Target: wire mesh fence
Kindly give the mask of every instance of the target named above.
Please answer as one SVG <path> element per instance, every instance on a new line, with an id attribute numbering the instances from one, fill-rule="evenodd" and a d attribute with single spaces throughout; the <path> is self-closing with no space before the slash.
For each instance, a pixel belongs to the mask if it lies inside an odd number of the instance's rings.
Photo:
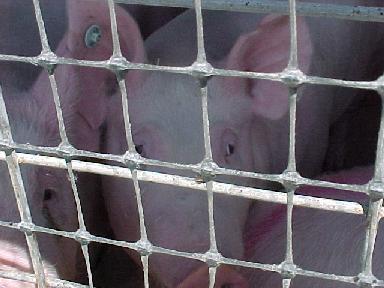
<path id="1" fill-rule="evenodd" d="M 36 283 L 38 287 L 94 287 L 88 249 L 89 243 L 95 242 L 124 247 L 137 251 L 140 255 L 144 274 L 144 286 L 149 288 L 149 259 L 153 253 L 164 254 L 198 260 L 208 264 L 210 287 L 214 287 L 217 268 L 223 264 L 275 272 L 282 276 L 282 287 L 289 287 L 293 275 L 300 275 L 344 282 L 366 287 L 384 287 L 384 280 L 376 279 L 372 272 L 372 258 L 378 224 L 384 212 L 382 207 L 383 187 L 383 136 L 384 118 L 382 113 L 377 149 L 374 178 L 366 185 L 340 184 L 304 178 L 297 173 L 295 155 L 295 136 L 297 89 L 302 84 L 331 85 L 377 91 L 381 96 L 383 81 L 380 77 L 377 81 L 350 81 L 305 75 L 298 67 L 296 15 L 331 17 L 351 20 L 384 22 L 383 8 L 301 3 L 295 0 L 283 1 L 194 1 L 172 0 L 144 1 L 118 1 L 108 0 L 113 44 L 113 55 L 107 61 L 89 61 L 59 57 L 50 49 L 38 0 L 33 1 L 42 47 L 41 54 L 35 57 L 27 57 L 12 55 L 0 55 L 0 60 L 22 62 L 40 66 L 48 71 L 59 127 L 61 142 L 58 147 L 44 147 L 17 143 L 13 140 L 3 96 L 0 89 L 0 108 L 1 146 L 0 159 L 7 164 L 21 219 L 19 223 L 0 221 L 1 226 L 22 231 L 25 235 L 32 262 L 34 274 L 0 271 L 1 277 Z M 289 87 L 290 111 L 290 134 L 288 167 L 282 174 L 276 175 L 234 170 L 220 167 L 213 161 L 208 108 L 209 94 L 207 84 L 211 76 L 251 78 L 280 82 Z M 189 75 L 199 80 L 203 123 L 205 156 L 202 162 L 197 164 L 180 164 L 144 158 L 137 153 L 133 139 L 128 108 L 128 94 L 123 71 L 146 70 Z M 68 140 L 54 70 L 55 65 L 71 65 L 107 69 L 116 75 L 122 99 L 126 139 L 128 144 L 128 151 L 123 155 L 104 154 L 76 149 Z M 202 9 L 225 10 L 244 12 L 289 14 L 290 20 L 291 49 L 288 66 L 280 73 L 259 73 L 213 68 L 207 60 L 204 44 L 204 38 Z M 194 63 L 187 67 L 174 67 L 130 62 L 122 55 L 118 33 L 114 2 L 149 5 L 194 8 L 196 13 L 198 53 Z M 358 275 L 348 276 L 329 274 L 302 269 L 295 265 L 292 247 L 292 208 L 298 206 L 352 214 L 368 214 L 362 268 Z M 287 228 L 286 257 L 282 263 L 274 264 L 255 263 L 224 257 L 217 248 L 214 216 L 213 197 L 215 193 L 287 205 Z M 142 181 L 193 189 L 197 193 L 206 192 L 208 199 L 210 249 L 205 253 L 194 253 L 169 249 L 153 245 L 148 237 L 140 188 Z M 136 242 L 119 241 L 91 235 L 86 229 L 74 172 L 83 172 L 132 179 L 134 184 L 140 221 L 140 240 Z M 79 230 L 73 232 L 46 228 L 33 223 L 19 167 L 20 163 L 63 169 L 68 173 L 76 205 Z M 45 233 L 70 238 L 80 243 L 85 261 L 89 280 L 88 286 L 45 277 L 42 259 L 36 237 L 36 233 Z M 370 199 L 368 211 L 359 203 L 325 199 L 295 194 L 295 190 L 302 185 L 307 185 L 352 191 L 368 195 Z M 234 176 L 281 183 L 288 192 L 279 192 L 214 181 L 216 175 Z M 194 172 L 200 179 L 142 170 L 142 165 Z M 101 164 L 112 160 L 120 165 Z"/>

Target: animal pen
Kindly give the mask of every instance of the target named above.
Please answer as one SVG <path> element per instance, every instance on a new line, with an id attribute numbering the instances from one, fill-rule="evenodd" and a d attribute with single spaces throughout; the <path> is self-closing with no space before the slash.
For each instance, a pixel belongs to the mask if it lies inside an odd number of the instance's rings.
<path id="1" fill-rule="evenodd" d="M 21 220 L 18 224 L 0 221 L 1 226 L 8 229 L 15 229 L 25 234 L 34 273 L 16 272 L 0 270 L 0 277 L 36 283 L 37 287 L 94 287 L 88 248 L 91 242 L 122 247 L 137 251 L 142 261 L 145 287 L 149 287 L 149 260 L 153 254 L 163 254 L 197 260 L 205 263 L 209 268 L 209 287 L 214 287 L 216 271 L 221 264 L 275 272 L 281 275 L 282 287 L 290 287 L 291 280 L 298 275 L 333 280 L 336 284 L 342 282 L 354 284 L 358 287 L 384 287 L 384 279 L 377 279 L 372 272 L 372 261 L 379 221 L 383 218 L 384 176 L 384 113 L 381 117 L 373 179 L 363 185 L 341 184 L 301 177 L 297 172 L 295 156 L 295 137 L 297 90 L 302 84 L 328 85 L 375 91 L 383 97 L 384 79 L 380 78 L 375 81 L 348 81 L 306 75 L 298 69 L 296 15 L 314 16 L 339 18 L 354 21 L 371 21 L 384 22 L 383 8 L 303 3 L 299 1 L 235 0 L 231 1 L 217 0 L 159 0 L 104 0 L 108 2 L 113 44 L 113 54 L 108 61 L 96 61 L 80 60 L 58 57 L 50 48 L 40 7 L 39 0 L 32 0 L 40 35 L 42 48 L 41 54 L 35 57 L 0 55 L 0 61 L 22 62 L 40 66 L 48 72 L 58 120 L 61 143 L 58 147 L 41 147 L 13 142 L 3 94 L 0 89 L 0 159 L 7 164 Z M 208 107 L 209 95 L 206 84 L 215 76 L 228 77 L 237 77 L 268 80 L 282 83 L 289 88 L 289 119 L 290 133 L 288 165 L 285 171 L 278 175 L 235 170 L 220 167 L 213 161 L 211 143 Z M 199 82 L 203 120 L 205 158 L 198 164 L 173 163 L 146 158 L 137 153 L 131 130 L 126 83 L 122 73 L 130 70 L 143 70 L 185 74 L 194 77 Z M 76 149 L 69 141 L 66 132 L 55 76 L 55 65 L 74 65 L 107 69 L 115 74 L 122 98 L 124 122 L 128 151 L 123 155 L 104 154 Z M 239 12 L 288 14 L 290 18 L 290 28 L 291 46 L 288 66 L 279 73 L 263 73 L 220 69 L 212 67 L 205 56 L 202 9 L 235 11 Z M 187 67 L 173 67 L 129 62 L 121 53 L 116 21 L 115 2 L 131 4 L 193 8 L 196 14 L 198 53 L 194 63 Z M 360 274 L 352 276 L 329 274 L 313 271 L 295 265 L 295 252 L 292 248 L 292 212 L 295 206 L 352 214 L 366 214 L 367 220 L 364 248 L 360 251 L 362 260 Z M 287 224 L 286 229 L 286 255 L 283 262 L 273 264 L 257 263 L 224 257 L 220 252 L 216 244 L 213 196 L 216 193 L 286 205 Z M 188 251 L 178 251 L 153 245 L 147 234 L 145 219 L 146 212 L 142 205 L 140 186 L 143 181 L 192 189 L 197 193 L 206 193 L 208 206 L 210 247 L 205 253 L 192 253 Z M 114 240 L 94 235 L 87 231 L 76 184 L 76 172 L 84 172 L 133 179 L 140 222 L 140 239 L 136 242 Z M 21 163 L 64 169 L 68 175 L 76 204 L 79 229 L 74 232 L 57 230 L 35 225 L 32 218 L 20 170 Z M 45 276 L 36 233 L 45 233 L 73 239 L 80 244 L 87 268 L 89 282 L 87 286 Z M 303 185 L 332 188 L 362 193 L 369 197 L 369 205 L 365 207 L 355 202 L 319 198 L 296 194 L 294 190 Z M 215 181 L 217 175 L 263 180 L 279 183 L 285 188 L 286 192 L 271 191 Z M 150 171 L 142 165 L 192 172 L 196 178 Z M 109 162 L 120 163 L 113 167 Z"/>

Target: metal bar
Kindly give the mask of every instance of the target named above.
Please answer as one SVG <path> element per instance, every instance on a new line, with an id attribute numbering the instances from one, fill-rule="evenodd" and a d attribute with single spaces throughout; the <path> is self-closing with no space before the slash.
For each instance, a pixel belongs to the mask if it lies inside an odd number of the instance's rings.
<path id="1" fill-rule="evenodd" d="M 282 204 L 286 204 L 286 193 L 241 186 L 213 181 L 212 192 L 233 196 L 237 196 L 257 200 Z M 360 204 L 353 202 L 340 201 L 331 199 L 311 197 L 309 196 L 295 195 L 293 199 L 293 204 L 298 206 L 352 214 L 364 214 L 363 208 Z M 204 183 L 199 183 L 193 178 L 148 171 L 137 170 L 137 180 L 161 184 L 166 184 L 203 191 L 207 191 Z M 96 163 L 72 160 L 72 170 L 80 172 L 91 172 L 95 174 L 132 179 L 131 169 L 127 168 Z M 17 159 L 19 162 L 52 167 L 66 169 L 65 160 L 50 157 L 19 153 L 17 153 Z M 368 185 L 353 185 L 339 184 L 328 182 L 307 179 L 305 183 L 317 186 L 324 183 L 323 187 L 329 187 L 337 189 L 344 189 L 347 187 L 355 191 L 368 191 Z M 380 215 L 384 216 L 384 208 L 380 208 Z M 0 160 L 3 160 L 4 152 L 0 152 Z"/>
<path id="2" fill-rule="evenodd" d="M 204 70 L 200 65 L 195 65 L 184 67 L 163 66 L 157 65 L 138 63 L 133 63 L 124 61 L 126 62 L 119 62 L 120 68 L 122 70 L 136 70 L 155 71 L 182 74 L 193 76 L 197 74 L 204 76 L 212 76 L 235 77 L 257 79 L 284 82 L 282 73 L 264 73 L 245 71 L 227 70 L 210 67 L 211 68 Z M 303 76 L 301 80 L 303 85 L 305 84 L 336 86 L 369 90 L 376 90 L 380 89 L 381 82 L 376 80 L 372 81 L 352 81 L 314 76 Z M 50 63 L 53 65 L 59 64 L 64 65 L 74 65 L 84 67 L 92 67 L 108 69 L 112 71 L 116 69 L 115 63 L 110 60 L 104 61 L 97 61 L 79 60 L 54 56 L 50 56 Z M 29 57 L 12 55 L 0 54 L 0 61 L 13 61 L 33 64 L 38 66 L 40 62 L 46 60 L 46 58 L 41 56 Z"/>
<path id="3" fill-rule="evenodd" d="M 299 2 L 297 5 L 297 14 L 301 16 L 322 17 L 335 18 L 358 21 L 380 22 L 384 22 L 384 11 L 382 7 L 372 7 L 347 5 L 329 4 L 311 3 Z M 261 13 L 267 13 L 288 14 L 289 10 L 287 1 L 266 0 L 207 0 L 202 3 L 202 9 L 213 10 L 221 10 L 238 12 Z M 116 3 L 133 4 L 138 4 L 152 6 L 163 6 L 187 8 L 194 8 L 192 0 L 115 0 Z"/>

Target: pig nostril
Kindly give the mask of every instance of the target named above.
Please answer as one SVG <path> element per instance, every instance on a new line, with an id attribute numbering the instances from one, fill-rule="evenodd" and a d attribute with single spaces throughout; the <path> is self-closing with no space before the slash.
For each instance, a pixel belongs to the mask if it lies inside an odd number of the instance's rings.
<path id="1" fill-rule="evenodd" d="M 142 156 L 143 156 L 144 149 L 143 145 L 135 145 L 135 148 L 136 152 Z"/>
<path id="2" fill-rule="evenodd" d="M 44 201 L 48 201 L 52 199 L 54 192 L 52 189 L 45 189 L 44 192 L 44 197 L 43 199 Z"/>

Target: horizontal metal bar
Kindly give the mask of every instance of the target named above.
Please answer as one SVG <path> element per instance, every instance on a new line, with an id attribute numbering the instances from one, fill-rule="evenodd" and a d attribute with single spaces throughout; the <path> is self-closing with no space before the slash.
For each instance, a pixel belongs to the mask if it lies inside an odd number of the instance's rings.
<path id="1" fill-rule="evenodd" d="M 208 256 L 204 253 L 194 253 L 164 248 L 153 245 L 148 242 L 145 243 L 140 240 L 136 242 L 129 242 L 109 239 L 88 234 L 90 235 L 83 237 L 89 241 L 135 250 L 135 251 L 140 252 L 144 244 L 151 254 L 155 253 L 187 258 L 204 262 Z M 223 257 L 219 253 L 215 256 L 221 264 L 234 265 L 236 266 L 280 273 L 282 272 L 282 268 L 281 264 L 268 264 L 245 261 Z M 303 269 L 297 267 L 294 274 L 349 283 L 354 283 L 355 276 L 348 276 L 329 274 Z M 0 270 L 0 277 L 29 282 L 34 282 L 35 278 L 33 274 L 22 272 L 13 272 Z M 60 231 L 39 226 L 35 226 L 32 230 L 36 232 L 45 233 L 53 235 L 58 235 L 76 240 L 76 232 L 72 232 Z M 75 283 L 58 279 L 52 279 L 48 278 L 48 282 L 51 287 L 80 288 L 85 288 L 90 286 Z M 0 226 L 18 229 L 18 222 L 12 225 L 5 222 L 0 221 Z M 384 287 L 384 281 L 378 280 L 376 284 L 379 287 Z"/>
<path id="2" fill-rule="evenodd" d="M 193 76 L 199 74 L 202 76 L 236 77 L 258 79 L 282 82 L 289 72 L 273 73 L 265 73 L 246 71 L 229 70 L 214 68 L 210 68 L 206 70 L 201 69 L 202 65 L 196 68 L 194 65 L 183 67 L 164 66 L 140 63 L 131 63 L 122 58 L 120 60 L 118 69 L 123 70 L 138 70 L 155 71 L 182 74 Z M 378 90 L 382 84 L 379 80 L 371 81 L 350 81 L 346 80 L 302 75 L 299 80 L 301 84 L 324 85 L 336 86 L 368 90 Z M 115 63 L 110 60 L 102 61 L 97 61 L 79 60 L 67 58 L 51 56 L 49 60 L 49 64 L 71 65 L 87 67 L 91 67 L 111 70 L 116 69 Z M 0 54 L 0 61 L 10 61 L 26 63 L 37 65 L 45 60 L 44 56 L 39 56 L 31 57 L 11 55 Z"/>
<path id="3" fill-rule="evenodd" d="M 35 275 L 33 274 L 28 273 L 20 271 L 11 271 L 1 270 L 0 268 L 0 278 L 12 279 L 14 280 L 21 281 L 29 283 L 35 283 Z M 50 288 L 85 288 L 89 287 L 89 286 L 76 283 L 63 280 L 55 278 L 56 279 L 52 279 L 48 277 L 47 276 L 47 281 L 49 285 Z"/>
<path id="4" fill-rule="evenodd" d="M 213 182 L 213 192 L 267 202 L 286 204 L 287 199 L 286 193 L 253 188 L 218 182 Z M 298 195 L 294 195 L 293 203 L 297 206 L 340 212 L 354 214 L 364 214 L 363 208 L 359 203 L 341 201 L 330 199 Z M 206 184 L 196 182 L 196 179 L 192 178 L 166 174 L 155 172 L 138 170 L 137 173 L 138 180 L 143 181 L 176 186 L 198 190 L 206 192 Z M 99 174 L 100 175 L 112 176 L 131 179 L 132 177 L 130 169 L 110 165 L 74 160 L 71 163 L 74 171 Z M 17 153 L 17 158 L 19 163 L 25 163 L 55 168 L 66 169 L 66 164 L 65 160 L 54 157 L 41 156 L 21 153 Z M 366 185 L 343 185 L 340 187 L 358 187 L 367 189 Z M 306 184 L 316 184 L 322 181 L 312 181 L 306 178 Z M 5 160 L 5 152 L 0 152 L 0 160 Z M 380 217 L 384 217 L 384 208 L 380 209 Z M 337 188 L 339 184 L 331 183 L 332 188 Z"/>
<path id="5" fill-rule="evenodd" d="M 372 7 L 345 5 L 297 2 L 297 14 L 305 16 L 317 16 L 361 21 L 384 22 L 384 11 L 382 7 Z M 288 14 L 288 1 L 249 0 L 206 0 L 202 2 L 202 8 L 210 10 L 220 10 L 255 13 L 267 13 Z M 133 4 L 138 4 L 152 6 L 163 6 L 187 8 L 193 8 L 193 0 L 114 0 L 118 3 Z"/>

